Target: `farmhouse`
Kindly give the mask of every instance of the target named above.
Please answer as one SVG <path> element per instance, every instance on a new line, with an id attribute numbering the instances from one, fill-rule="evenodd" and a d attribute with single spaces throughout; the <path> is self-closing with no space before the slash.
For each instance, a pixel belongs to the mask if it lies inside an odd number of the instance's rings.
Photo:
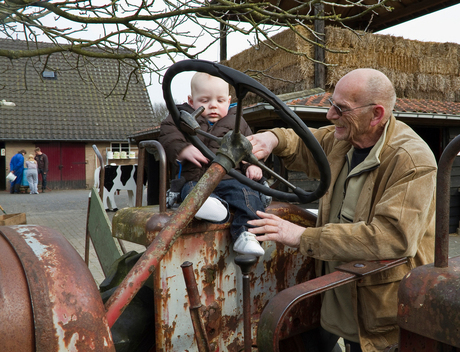
<path id="1" fill-rule="evenodd" d="M 94 183 L 94 171 L 98 164 L 92 145 L 96 144 L 107 164 L 107 151 L 133 153 L 137 158 L 137 147 L 129 143 L 127 137 L 130 133 L 147 128 L 153 124 L 153 112 L 142 75 L 130 73 L 134 65 L 122 64 L 115 60 L 84 58 L 71 54 L 58 53 L 46 57 L 26 58 L 11 61 L 6 58 L 0 58 L 0 100 L 12 102 L 17 106 L 9 109 L 0 109 L 1 126 L 0 133 L 0 190 L 6 190 L 6 176 L 8 172 L 10 159 L 18 150 L 25 149 L 28 154 L 33 154 L 34 148 L 39 146 L 49 159 L 48 187 L 52 189 L 65 189 L 90 188 Z M 26 50 L 29 43 L 18 40 L 0 39 L 1 49 Z M 124 160 L 110 160 L 110 162 L 137 163 L 135 158 Z M 45 46 L 50 44 L 40 43 Z"/>

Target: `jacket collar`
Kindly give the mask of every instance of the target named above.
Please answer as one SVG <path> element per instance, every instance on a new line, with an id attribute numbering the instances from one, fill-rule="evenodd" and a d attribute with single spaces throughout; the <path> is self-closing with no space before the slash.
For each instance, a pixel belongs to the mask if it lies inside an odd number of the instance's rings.
<path id="1" fill-rule="evenodd" d="M 392 133 L 387 133 L 391 123 L 393 131 L 395 122 L 391 120 L 396 120 L 392 114 L 390 118 L 386 123 L 382 134 L 377 142 L 371 150 L 368 155 L 363 162 L 356 166 L 352 171 L 349 176 L 353 176 L 360 173 L 376 168 L 380 165 L 380 157 L 383 147 L 388 144 L 387 136 L 389 137 Z M 348 160 L 350 160 L 356 147 L 352 146 L 347 155 Z"/>

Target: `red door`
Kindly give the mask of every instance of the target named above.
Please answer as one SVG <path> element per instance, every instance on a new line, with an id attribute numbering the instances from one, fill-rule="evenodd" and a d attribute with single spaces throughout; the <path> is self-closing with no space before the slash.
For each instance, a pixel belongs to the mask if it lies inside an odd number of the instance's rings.
<path id="1" fill-rule="evenodd" d="M 49 170 L 47 180 L 47 188 L 54 189 L 77 189 L 86 188 L 85 147 L 85 143 L 69 142 L 56 142 L 52 143 L 41 143 L 36 145 L 48 156 L 49 164 Z"/>

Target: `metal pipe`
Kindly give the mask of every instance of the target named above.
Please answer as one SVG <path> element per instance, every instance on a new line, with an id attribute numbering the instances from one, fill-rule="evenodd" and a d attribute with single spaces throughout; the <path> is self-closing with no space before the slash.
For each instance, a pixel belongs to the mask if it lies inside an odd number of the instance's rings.
<path id="1" fill-rule="evenodd" d="M 142 170 L 144 168 L 145 160 L 145 149 L 154 147 L 158 151 L 159 161 L 160 161 L 159 176 L 160 182 L 159 187 L 159 208 L 160 212 L 165 212 L 166 210 L 167 167 L 167 160 L 164 148 L 158 141 L 154 140 L 150 140 L 148 141 L 143 141 L 139 143 L 139 155 L 138 170 Z M 142 206 L 142 202 L 143 178 L 144 177 L 143 173 L 138 172 L 137 182 L 136 201 L 136 206 Z M 142 160 L 141 157 L 141 152 L 142 154 Z M 140 200 L 138 203 L 138 199 Z"/>
<path id="2" fill-rule="evenodd" d="M 136 294 L 149 277 L 155 270 L 164 256 L 175 241 L 182 233 L 204 202 L 222 179 L 226 173 L 224 168 L 216 163 L 212 163 L 206 172 L 170 219 L 170 220 L 160 232 L 106 303 L 108 325 L 112 327 L 113 325 Z"/>
<path id="3" fill-rule="evenodd" d="M 90 242 L 89 223 L 90 210 L 91 200 L 91 195 L 88 199 L 88 200 L 86 223 L 85 243 L 84 258 L 85 263 L 89 268 L 89 248 Z"/>
<path id="4" fill-rule="evenodd" d="M 460 134 L 450 142 L 442 153 L 438 166 L 437 182 L 436 211 L 436 228 L 435 251 L 435 259 L 434 266 L 440 268 L 448 267 L 449 240 L 450 188 L 450 181 L 452 165 L 460 149 Z"/>
<path id="5" fill-rule="evenodd" d="M 244 344 L 244 352 L 251 352 L 252 349 L 251 318 L 250 291 L 249 276 L 247 272 L 243 274 L 243 310 Z"/>
<path id="6" fill-rule="evenodd" d="M 145 156 L 145 148 L 139 146 L 138 157 L 137 179 L 136 182 L 136 202 L 135 206 L 137 207 L 141 207 L 142 206 L 143 198 L 143 190 L 144 178 Z"/>
<path id="7" fill-rule="evenodd" d="M 250 269 L 257 261 L 257 257 L 250 255 L 238 255 L 235 259 L 235 263 L 240 267 L 242 272 L 243 294 L 243 312 L 244 334 L 244 352 L 251 352 L 252 348 L 252 342 L 251 319 L 251 306 L 250 302 L 251 298 L 250 293 L 250 279 L 249 277 Z"/>
<path id="8" fill-rule="evenodd" d="M 203 320 L 201 318 L 200 312 L 200 308 L 202 307 L 195 277 L 193 271 L 193 263 L 186 261 L 181 266 L 183 273 L 189 299 L 190 305 L 190 311 L 193 327 L 195 332 L 195 336 L 198 347 L 198 352 L 209 352 L 211 351 Z"/>

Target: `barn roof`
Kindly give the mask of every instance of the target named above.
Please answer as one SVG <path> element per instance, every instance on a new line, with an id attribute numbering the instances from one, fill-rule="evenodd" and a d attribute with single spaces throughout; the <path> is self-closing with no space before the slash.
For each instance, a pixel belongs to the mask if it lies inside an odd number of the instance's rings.
<path id="1" fill-rule="evenodd" d="M 119 65 L 119 61 L 95 58 L 78 58 L 72 54 L 64 54 L 58 53 L 48 57 L 26 58 L 11 61 L 5 57 L 0 58 L 0 99 L 15 103 L 16 107 L 10 109 L 0 108 L 0 141 L 126 141 L 129 134 L 150 127 L 153 123 L 153 109 L 141 74 L 129 75 L 136 63 L 130 67 L 126 64 Z M 14 50 L 27 50 L 27 45 L 36 45 L 24 41 L 7 39 L 0 39 L 0 48 Z M 39 43 L 39 47 L 51 44 Z"/>
<path id="2" fill-rule="evenodd" d="M 397 98 L 393 113 L 397 119 L 405 122 L 411 125 L 428 126 L 460 126 L 460 103 L 454 102 L 439 101 L 427 99 L 417 99 Z M 322 125 L 330 123 L 326 120 L 326 114 L 330 106 L 328 100 L 333 94 L 325 92 L 320 88 L 313 89 L 279 95 L 278 97 L 289 107 L 303 120 L 309 125 L 312 122 L 318 122 Z M 243 109 L 244 118 L 255 132 L 261 128 L 272 128 L 278 126 L 280 120 L 273 107 L 267 103 L 259 103 L 247 106 Z M 150 126 L 152 127 L 137 131 L 129 136 L 131 142 L 136 143 L 145 140 L 157 139 L 160 132 L 160 126 Z"/>

